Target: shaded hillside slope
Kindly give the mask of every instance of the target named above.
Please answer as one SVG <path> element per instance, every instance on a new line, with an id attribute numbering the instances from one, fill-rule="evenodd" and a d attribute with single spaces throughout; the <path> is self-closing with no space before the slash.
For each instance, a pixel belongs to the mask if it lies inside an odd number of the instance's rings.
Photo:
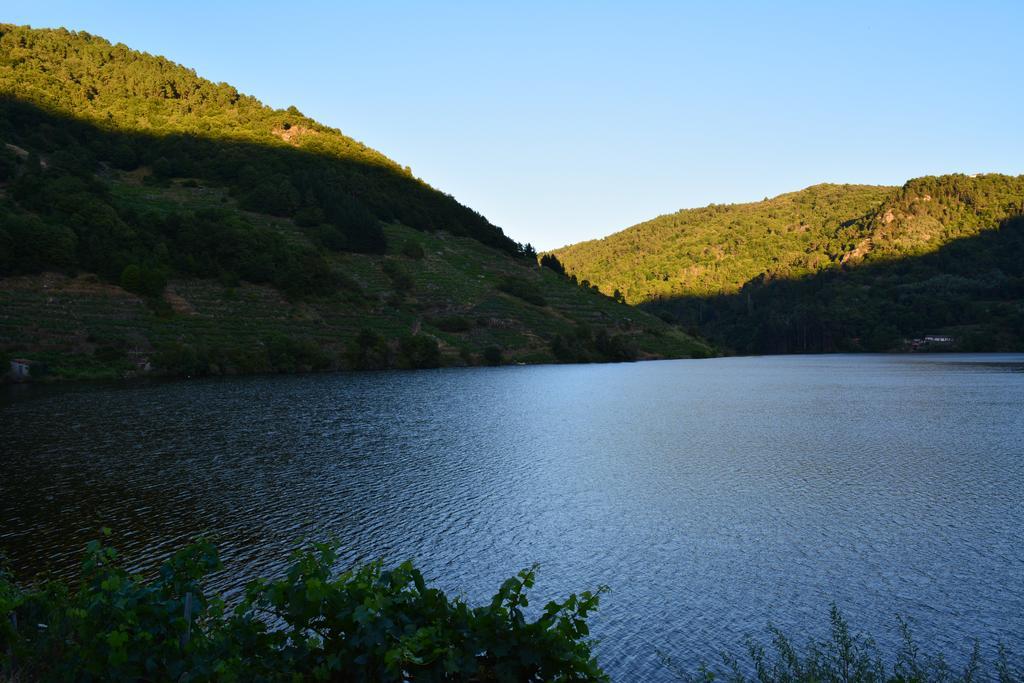
<path id="1" fill-rule="evenodd" d="M 708 354 L 710 349 L 651 315 L 632 309 L 537 266 L 532 250 L 510 240 L 478 214 L 418 180 L 382 155 L 293 112 L 275 111 L 175 65 L 87 35 L 2 26 L 0 34 L 0 354 L 44 361 L 54 376 L 121 376 L 149 370 L 190 374 L 349 367 L 364 368 L 568 360 L 592 361 Z"/>
<path id="2" fill-rule="evenodd" d="M 682 211 L 644 223 L 601 240 L 570 246 L 555 252 L 570 274 L 597 283 L 604 292 L 619 289 L 628 301 L 696 329 L 740 353 L 772 353 L 859 350 L 901 350 L 905 340 L 936 333 L 955 337 L 950 349 L 1003 350 L 1024 348 L 1020 283 L 1024 270 L 1016 217 L 1024 213 L 1024 178 L 991 174 L 974 177 L 959 175 L 913 179 L 900 188 L 821 185 L 761 202 Z"/>
<path id="3" fill-rule="evenodd" d="M 936 251 L 901 258 L 866 260 L 856 266 L 830 269 L 795 279 L 755 279 L 733 294 L 705 297 L 672 297 L 644 304 L 644 308 L 698 327 L 706 334 L 740 353 L 797 353 L 831 351 L 904 351 L 913 349 L 913 340 L 929 336 L 949 336 L 952 343 L 926 344 L 920 348 L 942 351 L 1024 351 L 1024 217 L 1003 220 L 999 227 L 945 243 Z"/>

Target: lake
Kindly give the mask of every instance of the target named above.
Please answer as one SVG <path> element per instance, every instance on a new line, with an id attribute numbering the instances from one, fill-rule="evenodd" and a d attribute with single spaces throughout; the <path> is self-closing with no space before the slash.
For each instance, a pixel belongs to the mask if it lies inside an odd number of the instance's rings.
<path id="1" fill-rule="evenodd" d="M 537 598 L 555 597 L 605 584 L 612 588 L 592 622 L 599 661 L 617 679 L 671 680 L 657 653 L 660 649 L 688 667 L 725 649 L 742 651 L 744 634 L 764 635 L 768 620 L 794 634 L 826 634 L 829 602 L 835 600 L 854 626 L 872 632 L 883 647 L 895 649 L 897 613 L 909 618 L 917 639 L 965 660 L 976 636 L 991 661 L 995 642 L 1005 642 L 1018 660 L 1024 652 L 1024 355 L 919 355 L 755 357 L 617 364 L 232 378 L 98 385 L 16 386 L 0 388 L 0 545 L 18 574 L 73 571 L 85 543 L 101 525 L 113 528 L 114 543 L 133 566 L 144 569 L 201 532 L 217 540 L 227 568 L 215 581 L 228 590 L 252 576 L 279 573 L 289 551 L 304 539 L 340 538 L 345 562 L 412 559 L 441 587 L 478 603 L 490 597 L 504 578 L 538 561 Z"/>

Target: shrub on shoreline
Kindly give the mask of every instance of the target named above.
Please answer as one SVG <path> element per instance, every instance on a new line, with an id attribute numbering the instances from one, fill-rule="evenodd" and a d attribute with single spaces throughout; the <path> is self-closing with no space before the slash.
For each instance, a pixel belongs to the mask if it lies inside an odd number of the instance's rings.
<path id="1" fill-rule="evenodd" d="M 98 542 L 89 543 L 77 585 L 53 582 L 23 589 L 0 569 L 0 681 L 499 681 L 608 681 L 592 654 L 587 619 L 607 587 L 547 603 L 533 622 L 525 616 L 536 566 L 505 581 L 488 604 L 474 607 L 427 585 L 421 573 L 408 561 L 388 570 L 379 561 L 336 574 L 336 544 L 315 544 L 294 553 L 283 579 L 251 581 L 239 603 L 231 608 L 222 596 L 204 591 L 205 577 L 221 567 L 215 546 L 200 540 L 169 557 L 152 580 L 128 573 L 119 565 L 117 551 Z M 984 660 L 977 641 L 965 666 L 956 671 L 941 654 L 929 655 L 913 640 L 907 623 L 897 617 L 902 643 L 889 666 L 872 638 L 853 632 L 835 604 L 831 605 L 829 637 L 801 645 L 769 624 L 770 646 L 748 637 L 746 655 L 723 653 L 719 666 L 703 664 L 694 672 L 679 668 L 670 655 L 658 652 L 664 665 L 681 680 L 774 683 L 903 683 L 996 681 L 1006 683 L 1024 680 L 1001 644 L 994 660 Z"/>
<path id="2" fill-rule="evenodd" d="M 680 680 L 695 682 L 725 681 L 731 683 L 928 683 L 972 683 L 976 681 L 997 681 L 1001 683 L 1013 683 L 1023 680 L 1022 673 L 1011 668 L 1006 650 L 1000 643 L 994 665 L 989 667 L 982 659 L 980 644 L 975 640 L 969 659 L 961 671 L 956 671 L 941 653 L 934 655 L 925 654 L 913 637 L 906 621 L 896 616 L 902 643 L 890 668 L 885 665 L 881 652 L 872 638 L 861 633 L 853 633 L 834 602 L 830 608 L 830 631 L 828 639 L 811 640 L 802 647 L 776 627 L 769 625 L 770 647 L 748 636 L 746 656 L 722 652 L 722 663 L 717 667 L 704 663 L 693 673 L 677 667 L 670 654 L 658 652 L 663 664 Z"/>
<path id="3" fill-rule="evenodd" d="M 168 680 L 181 681 L 386 681 L 419 680 L 578 681 L 607 680 L 591 653 L 586 619 L 596 607 L 604 588 L 548 603 L 533 622 L 523 614 L 535 576 L 535 566 L 505 581 L 489 604 L 475 607 L 427 586 L 421 573 L 408 562 L 388 570 L 377 562 L 335 575 L 336 545 L 319 543 L 295 553 L 285 578 L 250 582 L 242 602 L 230 610 L 221 596 L 203 592 L 203 578 L 221 566 L 214 546 L 200 541 L 174 554 L 161 566 L 157 578 L 148 581 L 119 567 L 115 550 L 95 542 L 89 544 L 77 588 L 56 581 L 25 590 L 0 573 L 0 680 L 109 681 Z"/>

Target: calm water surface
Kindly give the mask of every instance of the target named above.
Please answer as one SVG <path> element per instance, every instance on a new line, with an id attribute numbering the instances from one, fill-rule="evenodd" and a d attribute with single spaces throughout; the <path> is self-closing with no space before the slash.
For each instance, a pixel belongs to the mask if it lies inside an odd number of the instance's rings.
<path id="1" fill-rule="evenodd" d="M 344 541 L 345 561 L 413 559 L 445 589 L 481 602 L 518 569 L 539 561 L 538 598 L 609 584 L 612 588 L 593 622 L 600 662 L 619 679 L 670 679 L 656 654 L 659 648 L 689 666 L 726 648 L 740 650 L 745 633 L 763 634 L 768 620 L 795 633 L 824 633 L 829 602 L 835 600 L 855 625 L 875 633 L 883 647 L 895 644 L 895 613 L 910 617 L 919 640 L 966 657 L 974 636 L 988 649 L 1001 639 L 1019 656 L 1024 647 L 1024 355 L 919 355 L 738 358 L 592 366 L 559 366 L 242 378 L 117 385 L 7 387 L 0 402 L 0 545 L 18 573 L 69 572 L 99 525 L 111 526 L 124 556 L 143 569 L 200 532 L 217 538 L 228 569 L 215 580 L 227 590 L 256 575 L 273 575 L 299 540 L 335 536 Z"/>

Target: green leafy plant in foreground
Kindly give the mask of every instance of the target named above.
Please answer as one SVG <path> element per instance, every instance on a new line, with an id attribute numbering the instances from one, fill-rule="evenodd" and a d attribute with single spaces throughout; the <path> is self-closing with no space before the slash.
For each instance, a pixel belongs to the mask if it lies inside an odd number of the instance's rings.
<path id="1" fill-rule="evenodd" d="M 118 564 L 116 551 L 97 542 L 89 544 L 77 588 L 56 581 L 28 589 L 19 588 L 7 575 L 0 575 L 0 680 L 24 680 L 327 681 L 474 681 L 607 680 L 591 653 L 587 620 L 605 588 L 548 603 L 531 622 L 525 614 L 537 567 L 525 570 L 504 582 L 489 604 L 474 607 L 427 585 L 421 573 L 408 561 L 389 570 L 375 562 L 336 575 L 336 544 L 316 544 L 295 554 L 284 578 L 250 582 L 240 603 L 230 609 L 222 596 L 203 592 L 203 579 L 221 566 L 215 547 L 201 540 L 170 556 L 153 580 L 129 573 Z"/>
<path id="2" fill-rule="evenodd" d="M 681 680 L 709 682 L 718 680 L 739 683 L 753 682 L 762 683 L 971 683 L 975 681 L 996 681 L 1010 683 L 1022 680 L 1022 673 L 1011 668 L 1005 647 L 1000 643 L 994 668 L 984 666 L 980 645 L 976 640 L 966 666 L 959 672 L 951 667 L 942 654 L 926 655 L 912 636 L 909 626 L 904 619 L 897 617 L 902 644 L 891 666 L 887 667 L 874 640 L 860 633 L 854 633 L 834 602 L 830 609 L 830 636 L 825 640 L 811 640 L 802 648 L 776 627 L 769 625 L 771 640 L 770 649 L 752 638 L 747 638 L 747 659 L 728 653 L 722 653 L 722 663 L 718 668 L 703 663 L 695 674 L 679 668 L 670 655 L 658 652 L 663 664 Z"/>

